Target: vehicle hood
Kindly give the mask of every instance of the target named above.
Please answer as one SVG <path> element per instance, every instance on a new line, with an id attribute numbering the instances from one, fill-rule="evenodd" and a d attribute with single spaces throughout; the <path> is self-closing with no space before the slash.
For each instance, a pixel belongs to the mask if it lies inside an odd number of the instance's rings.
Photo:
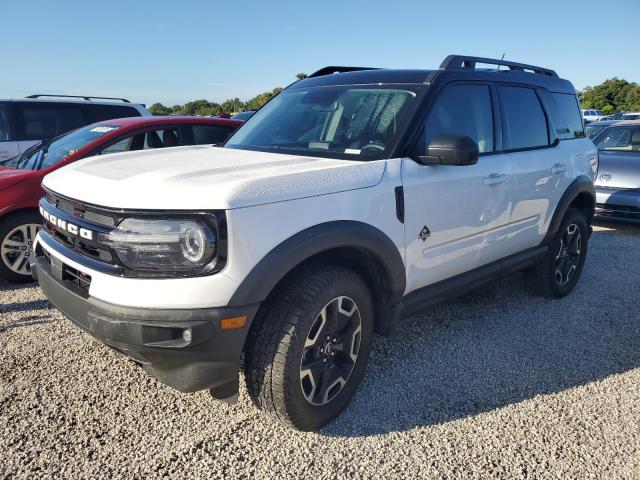
<path id="1" fill-rule="evenodd" d="M 43 182 L 44 187 L 67 197 L 100 206 L 127 209 L 181 210 L 204 209 L 232 209 L 369 187 L 379 183 L 384 172 L 386 161 L 362 162 L 268 153 L 203 146 L 189 146 L 91 157 L 68 165 L 46 176 Z"/>
<path id="2" fill-rule="evenodd" d="M 610 151 L 599 151 L 599 165 L 598 176 L 595 183 L 598 186 L 608 188 L 640 189 L 640 152 Z"/>
<path id="3" fill-rule="evenodd" d="M 0 166 L 0 189 L 3 189 L 11 187 L 28 177 L 34 172 L 30 170 L 19 170 L 6 167 Z"/>

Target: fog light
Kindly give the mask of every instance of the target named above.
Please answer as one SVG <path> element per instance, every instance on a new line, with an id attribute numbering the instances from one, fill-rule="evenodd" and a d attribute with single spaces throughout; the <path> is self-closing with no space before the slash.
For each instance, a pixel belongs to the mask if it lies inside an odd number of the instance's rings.
<path id="1" fill-rule="evenodd" d="M 185 329 L 184 331 L 183 329 L 182 337 L 185 343 L 190 343 L 192 339 L 192 333 L 190 329 Z"/>

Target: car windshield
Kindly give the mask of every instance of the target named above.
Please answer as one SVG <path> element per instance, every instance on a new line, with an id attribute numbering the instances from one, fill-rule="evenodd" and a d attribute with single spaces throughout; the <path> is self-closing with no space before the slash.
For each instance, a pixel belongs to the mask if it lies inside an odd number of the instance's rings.
<path id="1" fill-rule="evenodd" d="M 107 134 L 120 127 L 116 125 L 95 124 L 81 128 L 48 141 L 39 143 L 29 148 L 25 152 L 9 162 L 5 166 L 17 169 L 28 170 L 38 170 L 50 167 L 62 160 L 68 155 L 78 150 L 90 142 Z"/>
<path id="2" fill-rule="evenodd" d="M 595 138 L 596 136 L 606 128 L 606 125 L 599 125 L 592 123 L 585 127 L 585 131 L 588 137 L 591 139 Z"/>
<path id="3" fill-rule="evenodd" d="M 415 102 L 416 92 L 412 90 L 379 86 L 326 86 L 311 88 L 294 88 L 283 92 L 268 103 L 254 115 L 225 143 L 225 148 L 230 148 L 354 160 L 376 160 L 384 158 L 389 154 L 403 129 L 409 113 Z"/>
<path id="4" fill-rule="evenodd" d="M 611 151 L 640 151 L 640 125 L 635 126 L 622 126 L 610 127 L 600 134 L 596 140 L 595 143 L 598 150 Z"/>

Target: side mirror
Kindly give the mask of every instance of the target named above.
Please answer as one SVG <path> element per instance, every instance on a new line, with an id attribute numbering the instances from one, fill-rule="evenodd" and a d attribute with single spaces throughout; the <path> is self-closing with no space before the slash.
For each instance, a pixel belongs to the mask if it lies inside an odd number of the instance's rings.
<path id="1" fill-rule="evenodd" d="M 420 155 L 418 158 L 419 163 L 426 165 L 472 165 L 477 163 L 479 151 L 476 142 L 468 136 L 456 134 L 443 134 L 432 139 L 426 150 L 426 155 Z"/>

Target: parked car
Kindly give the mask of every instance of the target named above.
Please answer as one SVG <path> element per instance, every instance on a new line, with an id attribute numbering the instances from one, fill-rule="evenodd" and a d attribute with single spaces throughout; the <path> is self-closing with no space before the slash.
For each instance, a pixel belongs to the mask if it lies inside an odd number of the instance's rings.
<path id="1" fill-rule="evenodd" d="M 599 152 L 600 165 L 599 172 L 596 182 L 596 213 L 599 217 L 608 219 L 640 222 L 640 120 L 620 122 L 607 128 L 593 140 Z"/>
<path id="2" fill-rule="evenodd" d="M 629 121 L 630 120 L 640 120 L 640 112 L 630 112 L 626 113 L 621 116 L 621 120 Z"/>
<path id="3" fill-rule="evenodd" d="M 125 99 L 119 99 L 104 97 L 73 96 L 63 95 L 32 95 L 24 99 L 0 100 L 0 162 L 8 160 L 17 156 L 34 144 L 42 140 L 48 140 L 85 125 L 104 120 L 115 118 L 151 115 L 142 104 L 134 104 Z"/>
<path id="4" fill-rule="evenodd" d="M 250 118 L 255 114 L 255 110 L 249 110 L 247 111 L 241 112 L 236 114 L 231 117 L 232 119 L 246 121 Z"/>
<path id="5" fill-rule="evenodd" d="M 593 180 L 597 170 L 597 150 L 585 134 L 574 87 L 550 69 L 513 62 L 451 55 L 435 70 L 395 70 L 329 66 L 293 84 L 264 106 L 220 148 L 185 148 L 84 160 L 45 176 L 40 210 L 46 223 L 38 235 L 32 270 L 46 296 L 78 326 L 143 365 L 145 370 L 181 392 L 209 389 L 215 398 L 233 401 L 237 398 L 241 357 L 248 394 L 256 405 L 287 425 L 308 431 L 326 424 L 346 407 L 364 374 L 374 333 L 389 334 L 398 318 L 520 269 L 536 293 L 556 299 L 568 295 L 578 282 L 586 257 L 595 200 Z M 494 70 L 475 70 L 479 63 L 496 65 Z"/>
<path id="6" fill-rule="evenodd" d="M 604 112 L 603 112 L 599 110 L 587 109 L 589 110 L 582 110 L 582 116 L 585 121 L 592 122 L 597 121 L 604 117 L 605 116 Z"/>
<path id="7" fill-rule="evenodd" d="M 611 125 L 617 123 L 617 120 L 602 120 L 588 123 L 585 127 L 585 131 L 588 137 L 592 139 L 594 138 L 606 128 Z"/>
<path id="8" fill-rule="evenodd" d="M 242 122 L 234 120 L 192 117 L 152 117 L 148 116 L 108 120 L 80 128 L 51 140 L 38 143 L 19 156 L 0 167 L 0 277 L 13 281 L 32 281 L 29 261 L 33 242 L 41 220 L 38 210 L 38 201 L 43 194 L 41 183 L 43 177 L 50 172 L 83 158 L 102 154 L 145 150 L 185 145 L 222 144 Z"/>

